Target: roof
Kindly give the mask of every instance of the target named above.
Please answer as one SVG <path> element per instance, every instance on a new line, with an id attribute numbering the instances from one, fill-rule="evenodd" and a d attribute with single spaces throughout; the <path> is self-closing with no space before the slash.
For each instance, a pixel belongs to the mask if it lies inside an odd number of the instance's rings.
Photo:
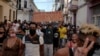
<path id="1" fill-rule="evenodd" d="M 33 14 L 32 21 L 35 22 L 51 22 L 49 21 L 53 22 L 58 21 L 63 21 L 63 15 L 61 11 L 58 11 L 54 12 L 34 12 Z"/>

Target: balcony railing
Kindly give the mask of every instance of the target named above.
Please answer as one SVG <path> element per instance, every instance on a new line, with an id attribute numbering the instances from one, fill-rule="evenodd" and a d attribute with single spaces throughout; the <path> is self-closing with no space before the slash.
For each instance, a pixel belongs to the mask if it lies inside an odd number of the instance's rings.
<path id="1" fill-rule="evenodd" d="M 91 0 L 83 0 L 87 2 L 93 1 Z"/>
<path id="2" fill-rule="evenodd" d="M 21 9 L 25 12 L 29 12 L 30 10 L 30 8 L 23 8 Z"/>
<path id="3" fill-rule="evenodd" d="M 11 0 L 10 0 L 4 0 L 2 1 L 11 2 Z"/>
<path id="4" fill-rule="evenodd" d="M 74 11 L 78 9 L 78 0 L 72 0 L 69 8 L 70 11 Z"/>

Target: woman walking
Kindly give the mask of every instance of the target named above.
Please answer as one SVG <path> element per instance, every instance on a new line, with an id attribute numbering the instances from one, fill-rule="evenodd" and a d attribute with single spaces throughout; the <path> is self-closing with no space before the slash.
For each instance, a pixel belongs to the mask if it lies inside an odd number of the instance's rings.
<path id="1" fill-rule="evenodd" d="M 4 40 L 3 45 L 3 52 L 2 56 L 22 56 L 22 47 L 21 49 L 22 41 L 21 40 L 17 38 L 15 32 L 13 28 L 10 28 L 8 32 L 8 38 Z"/>

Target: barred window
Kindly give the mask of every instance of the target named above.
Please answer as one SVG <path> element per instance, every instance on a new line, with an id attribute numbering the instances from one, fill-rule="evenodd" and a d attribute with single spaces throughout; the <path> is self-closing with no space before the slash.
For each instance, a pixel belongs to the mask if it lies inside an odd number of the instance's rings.
<path id="1" fill-rule="evenodd" d="M 95 24 L 95 17 L 92 17 L 91 22 L 93 24 Z"/>
<path id="2" fill-rule="evenodd" d="M 24 8 L 27 8 L 27 1 L 24 1 Z"/>
<path id="3" fill-rule="evenodd" d="M 97 24 L 96 25 L 100 27 L 100 16 L 97 16 L 97 23 L 96 21 Z"/>
<path id="4" fill-rule="evenodd" d="M 92 14 L 93 12 L 92 17 L 93 15 L 91 22 L 94 23 L 96 23 L 94 24 L 100 27 L 100 5 L 97 5 L 93 7 L 92 10 Z"/>

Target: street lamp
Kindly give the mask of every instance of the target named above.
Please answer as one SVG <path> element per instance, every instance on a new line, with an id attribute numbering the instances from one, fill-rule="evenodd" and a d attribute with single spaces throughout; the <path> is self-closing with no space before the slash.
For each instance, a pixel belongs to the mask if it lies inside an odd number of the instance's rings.
<path id="1" fill-rule="evenodd" d="M 71 3 L 69 10 L 72 12 L 73 12 L 74 19 L 73 19 L 75 30 L 76 33 L 76 24 L 77 18 L 76 20 L 76 15 L 78 8 L 78 2 L 77 4 L 78 0 L 72 0 Z"/>

